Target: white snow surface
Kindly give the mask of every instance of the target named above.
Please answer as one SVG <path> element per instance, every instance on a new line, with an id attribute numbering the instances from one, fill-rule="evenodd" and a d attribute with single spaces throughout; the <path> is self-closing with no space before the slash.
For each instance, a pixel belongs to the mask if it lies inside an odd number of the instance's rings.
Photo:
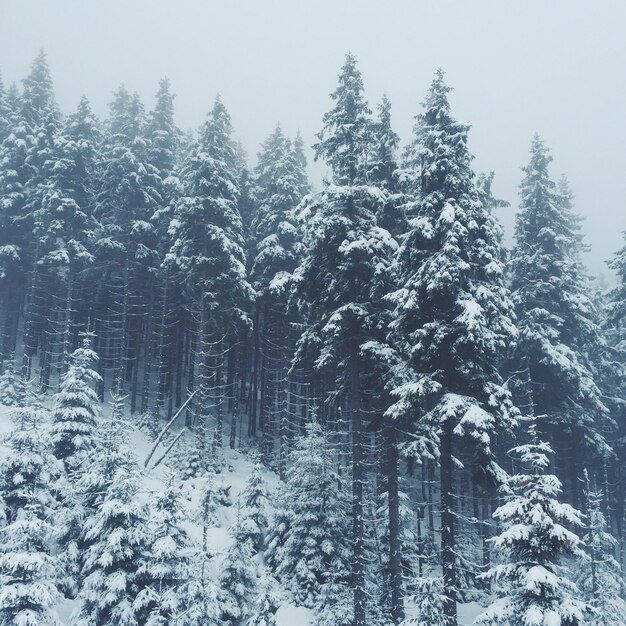
<path id="1" fill-rule="evenodd" d="M 224 450 L 226 468 L 214 481 L 216 485 L 221 483 L 231 488 L 232 507 L 219 507 L 217 526 L 209 530 L 209 549 L 215 551 L 216 557 L 213 561 L 217 578 L 222 555 L 225 554 L 232 539 L 229 533 L 229 528 L 235 521 L 237 495 L 242 491 L 253 466 L 253 462 L 238 450 L 230 450 L 227 446 Z M 148 470 L 142 473 L 140 494 L 148 501 L 165 488 L 167 476 L 172 472 L 165 462 L 152 470 L 151 465 L 166 449 L 162 446 L 155 452 Z M 280 594 L 282 602 L 276 614 L 278 626 L 311 626 L 313 619 L 313 610 L 293 605 L 286 591 Z M 193 520 L 193 513 L 198 509 L 203 478 L 193 478 L 185 481 L 185 492 L 189 504 L 190 520 L 188 529 L 194 540 L 200 541 L 202 532 L 201 526 Z M 130 432 L 131 446 L 137 456 L 141 468 L 153 444 L 139 428 L 132 426 Z M 11 407 L 0 406 L 0 461 L 6 453 L 4 442 L 6 435 L 12 430 Z M 459 604 L 459 626 L 471 626 L 475 618 L 483 609 L 476 602 L 465 604 Z M 71 626 L 73 615 L 77 607 L 77 601 L 65 600 L 55 608 L 62 626 Z M 271 503 L 273 493 L 280 482 L 276 474 L 264 468 L 262 473 Z M 263 568 L 260 557 L 255 557 L 260 576 Z M 410 605 L 407 609 L 407 618 L 412 614 Z M 105 404 L 104 411 L 108 412 Z"/>

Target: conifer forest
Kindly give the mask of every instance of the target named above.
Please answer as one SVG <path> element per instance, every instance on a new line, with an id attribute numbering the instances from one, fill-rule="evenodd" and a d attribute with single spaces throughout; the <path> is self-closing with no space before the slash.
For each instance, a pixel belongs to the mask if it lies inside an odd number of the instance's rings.
<path id="1" fill-rule="evenodd" d="M 612 277 L 610 286 L 591 278 L 584 261 L 587 246 L 574 195 L 577 183 L 553 172 L 551 147 L 538 135 L 528 137 L 527 163 L 519 171 L 519 194 L 507 209 L 515 214 L 514 232 L 507 238 L 496 212 L 508 204 L 493 192 L 494 173 L 474 171 L 471 128 L 456 116 L 445 71 L 435 70 L 415 107 L 413 136 L 399 139 L 391 99 L 370 102 L 356 55 L 337 58 L 333 89 L 313 142 L 275 126 L 253 156 L 246 155 L 233 128 L 226 99 L 215 97 L 198 129 L 184 132 L 176 123 L 174 88 L 167 78 L 154 85 L 154 99 L 145 103 L 128 85 L 113 92 L 107 117 L 97 116 L 86 96 L 70 111 L 57 105 L 52 65 L 42 50 L 21 82 L 0 87 L 0 626 L 621 626 L 626 621 L 626 248 L 604 251 Z M 311 156 L 326 169 L 323 180 L 311 176 Z"/>

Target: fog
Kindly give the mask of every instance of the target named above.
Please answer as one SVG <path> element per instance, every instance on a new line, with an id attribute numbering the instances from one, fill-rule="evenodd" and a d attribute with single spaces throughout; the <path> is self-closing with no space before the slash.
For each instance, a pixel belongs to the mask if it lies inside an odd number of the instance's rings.
<path id="1" fill-rule="evenodd" d="M 300 129 L 308 146 L 313 143 L 346 51 L 352 51 L 359 60 L 371 106 L 386 92 L 393 104 L 394 126 L 405 142 L 410 136 L 413 120 L 435 69 L 441 65 L 454 89 L 451 98 L 455 117 L 472 125 L 470 140 L 477 171 L 496 170 L 495 193 L 512 204 L 499 214 L 510 236 L 517 199 L 517 189 L 533 133 L 538 132 L 553 151 L 552 177 L 566 173 L 576 194 L 576 208 L 586 219 L 584 227 L 592 251 L 586 256 L 591 273 L 609 275 L 604 262 L 619 248 L 626 221 L 623 183 L 626 171 L 626 71 L 626 3 L 618 1 L 441 1 L 393 0 L 239 1 L 147 0 L 88 2 L 81 0 L 0 0 L 0 66 L 5 84 L 22 80 L 40 47 L 47 51 L 59 104 L 65 113 L 75 107 L 84 92 L 100 115 L 105 115 L 114 89 L 122 82 L 150 107 L 160 77 L 168 75 L 177 94 L 177 118 L 182 128 L 197 128 L 219 91 L 232 116 L 235 130 L 253 160 L 260 143 L 279 121 L 290 135 Z M 325 171 L 316 163 L 310 169 L 316 183 Z"/>

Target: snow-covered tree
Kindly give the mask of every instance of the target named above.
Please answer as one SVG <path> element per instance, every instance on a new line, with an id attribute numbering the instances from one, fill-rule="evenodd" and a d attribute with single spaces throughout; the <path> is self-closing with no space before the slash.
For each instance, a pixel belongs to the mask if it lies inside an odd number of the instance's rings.
<path id="1" fill-rule="evenodd" d="M 203 423 L 212 411 L 221 416 L 220 394 L 223 386 L 219 377 L 223 370 L 224 348 L 222 338 L 248 322 L 247 310 L 254 294 L 247 279 L 241 216 L 238 207 L 239 195 L 230 117 L 219 96 L 200 131 L 200 137 L 193 147 L 182 169 L 183 195 L 176 203 L 170 230 L 172 243 L 166 262 L 178 268 L 193 312 L 196 330 L 195 371 L 194 386 L 200 391 L 194 402 L 196 420 Z M 221 448 L 222 442 L 221 420 L 217 419 L 215 440 L 217 448 Z"/>
<path id="2" fill-rule="evenodd" d="M 405 209 L 405 198 L 400 192 L 398 155 L 399 137 L 392 128 L 391 121 L 391 101 L 384 95 L 378 106 L 378 116 L 372 127 L 373 140 L 368 157 L 367 174 L 367 180 L 373 185 L 386 191 L 385 201 L 380 208 L 377 216 L 378 224 L 390 232 L 394 237 L 398 237 L 406 232 L 407 228 Z"/>
<path id="3" fill-rule="evenodd" d="M 334 105 L 323 117 L 324 125 L 315 147 L 317 158 L 323 158 L 331 168 L 333 182 L 326 185 L 321 193 L 306 197 L 298 211 L 304 234 L 305 256 L 293 276 L 293 303 L 303 315 L 306 326 L 298 342 L 295 364 L 303 366 L 313 364 L 317 375 L 331 382 L 324 391 L 345 404 L 349 411 L 349 435 L 352 471 L 352 530 L 353 554 L 351 559 L 355 626 L 364 626 L 366 622 L 365 559 L 363 512 L 365 475 L 364 466 L 364 375 L 370 369 L 362 352 L 362 345 L 379 338 L 388 321 L 383 296 L 387 288 L 386 271 L 396 244 L 391 235 L 377 224 L 377 215 L 385 197 L 382 190 L 367 184 L 367 161 L 372 139 L 370 113 L 363 94 L 363 81 L 354 56 L 349 53 L 339 75 L 339 84 L 331 95 Z"/>
<path id="4" fill-rule="evenodd" d="M 14 408 L 14 428 L 8 436 L 8 451 L 0 466 L 0 515 L 7 525 L 0 524 L 0 625 L 56 626 L 59 622 L 53 608 L 61 599 L 57 586 L 58 565 L 55 557 L 51 555 L 52 526 L 49 520 L 54 504 L 51 485 L 56 474 L 52 457 L 46 448 L 46 442 L 41 435 L 42 409 L 36 405 Z"/>
<path id="5" fill-rule="evenodd" d="M 510 260 L 511 287 L 515 308 L 519 338 L 514 351 L 510 371 L 523 374 L 514 376 L 513 385 L 517 404 L 528 415 L 547 415 L 544 425 L 560 460 L 573 442 L 584 444 L 581 453 L 574 456 L 573 462 L 584 461 L 586 453 L 605 454 L 609 451 L 605 439 L 607 413 L 590 358 L 590 348 L 599 343 L 597 322 L 590 291 L 580 260 L 581 245 L 578 220 L 572 210 L 570 193 L 556 186 L 550 177 L 548 168 L 552 158 L 540 138 L 536 135 L 532 141 L 530 162 L 524 169 L 524 177 L 520 187 L 520 208 L 516 218 L 515 243 Z"/>
<path id="6" fill-rule="evenodd" d="M 447 626 L 456 626 L 456 596 L 457 580 L 455 546 L 454 479 L 455 448 L 463 437 L 472 447 L 476 472 L 495 476 L 498 471 L 492 460 L 492 439 L 497 430 L 511 426 L 515 417 L 509 394 L 498 371 L 501 356 L 515 335 L 509 294 L 504 284 L 500 247 L 492 216 L 479 200 L 467 144 L 468 127 L 452 118 L 443 72 L 439 69 L 432 83 L 416 125 L 409 179 L 417 183 L 411 192 L 413 198 L 408 209 L 409 228 L 396 255 L 398 289 L 389 297 L 395 306 L 391 340 L 406 362 L 399 370 L 399 380 L 392 392 L 395 402 L 386 413 L 393 419 L 407 419 L 412 425 L 411 451 L 419 456 L 428 454 L 439 459 L 441 496 L 441 546 L 444 584 L 446 591 L 444 606 Z"/>
<path id="7" fill-rule="evenodd" d="M 270 576 L 266 575 L 260 581 L 258 586 L 259 590 L 254 603 L 250 618 L 247 623 L 247 626 L 279 626 L 275 616 L 280 604 L 279 599 L 274 589 L 275 582 Z"/>
<path id="8" fill-rule="evenodd" d="M 227 626 L 240 626 L 250 614 L 252 605 L 251 599 L 254 595 L 256 588 L 256 576 L 251 547 L 247 538 L 243 535 L 242 531 L 240 511 L 238 507 L 236 523 L 231 528 L 231 541 L 220 569 L 218 599 L 220 608 L 221 622 Z"/>
<path id="9" fill-rule="evenodd" d="M 254 245 L 251 279 L 256 292 L 254 339 L 256 350 L 254 357 L 258 367 L 263 369 L 261 393 L 262 397 L 260 422 L 263 432 L 262 459 L 270 467 L 274 459 L 273 451 L 276 432 L 280 434 L 280 452 L 279 469 L 283 478 L 288 447 L 292 438 L 289 430 L 287 370 L 295 339 L 293 322 L 295 317 L 287 313 L 286 279 L 296 268 L 302 253 L 301 236 L 292 212 L 301 199 L 303 181 L 306 176 L 291 143 L 279 126 L 263 143 L 254 172 L 254 197 L 256 208 L 252 222 L 252 233 Z"/>
<path id="10" fill-rule="evenodd" d="M 75 334 L 77 303 L 82 297 L 79 276 L 93 263 L 92 249 L 96 224 L 93 214 L 98 176 L 99 152 L 101 137 L 99 126 L 87 99 L 83 97 L 76 112 L 68 116 L 55 138 L 52 157 L 44 163 L 42 180 L 35 191 L 40 198 L 39 208 L 34 212 L 34 232 L 38 239 L 39 257 L 38 264 L 42 274 L 40 279 L 52 295 L 51 310 L 47 312 L 49 345 L 43 357 L 42 374 L 42 385 L 49 386 L 50 371 L 54 366 L 61 374 L 66 371 Z M 57 354 L 46 354 L 53 351 Z"/>
<path id="11" fill-rule="evenodd" d="M 589 558 L 576 577 L 577 582 L 586 599 L 596 612 L 586 623 L 601 626 L 607 626 L 626 622 L 626 602 L 624 598 L 626 587 L 620 566 L 614 555 L 618 542 L 608 530 L 607 522 L 602 510 L 602 494 L 596 491 L 590 491 L 587 480 L 586 502 L 587 510 L 586 532 L 583 536 L 583 542 Z"/>
<path id="12" fill-rule="evenodd" d="M 180 487 L 174 483 L 171 477 L 165 491 L 158 495 L 152 507 L 149 523 L 149 546 L 143 562 L 137 571 L 138 586 L 142 587 L 135 601 L 135 609 L 139 623 L 148 626 L 158 626 L 177 623 L 182 619 L 188 591 L 187 582 L 190 570 L 193 548 L 191 540 L 185 527 L 186 516 Z"/>
<path id="13" fill-rule="evenodd" d="M 37 491 L 29 491 L 30 502 L 21 508 L 16 518 L 8 525 L 0 529 L 0 624 L 8 626 L 60 626 L 60 622 L 54 607 L 63 599 L 57 589 L 57 579 L 58 571 L 56 559 L 49 553 L 48 543 L 52 535 L 52 527 L 42 514 Z"/>
<path id="14" fill-rule="evenodd" d="M 19 396 L 20 376 L 15 370 L 13 359 L 10 359 L 5 365 L 4 370 L 0 376 L 0 403 L 6 406 L 13 406 L 19 402 Z"/>
<path id="15" fill-rule="evenodd" d="M 73 352 L 70 357 L 69 368 L 63 376 L 59 390 L 55 396 L 55 401 L 52 413 L 51 439 L 56 457 L 65 462 L 67 471 L 73 471 L 92 454 L 96 446 L 95 438 L 99 413 L 99 400 L 92 384 L 101 382 L 101 376 L 91 368 L 98 358 L 97 354 L 90 348 L 91 337 L 85 336 L 80 347 Z"/>
<path id="16" fill-rule="evenodd" d="M 185 594 L 185 600 L 180 617 L 175 621 L 176 626 L 223 626 L 224 622 L 221 619 L 221 606 L 218 596 L 219 591 L 213 579 L 209 577 L 202 577 L 192 576 L 187 584 Z"/>
<path id="17" fill-rule="evenodd" d="M 58 468 L 48 446 L 49 442 L 42 435 L 44 419 L 47 411 L 29 393 L 23 405 L 14 408 L 11 415 L 14 426 L 7 438 L 6 444 L 10 452 L 5 455 L 0 466 L 0 495 L 3 505 L 5 518 L 10 522 L 18 517 L 20 511 L 26 507 L 36 497 L 42 511 L 42 519 L 47 519 L 55 505 L 51 487 L 58 474 Z"/>
<path id="18" fill-rule="evenodd" d="M 444 606 L 446 591 L 444 590 L 443 581 L 440 577 L 432 576 L 424 576 L 416 579 L 413 586 L 415 590 L 412 600 L 415 606 L 415 615 L 403 621 L 400 626 L 444 626 L 446 623 L 446 617 L 444 613 Z"/>
<path id="19" fill-rule="evenodd" d="M 330 573 L 339 584 L 349 579 L 350 541 L 345 494 L 338 491 L 339 480 L 328 442 L 319 424 L 314 423 L 307 427 L 307 435 L 299 440 L 290 456 L 290 465 L 287 471 L 285 486 L 276 503 L 276 512 L 271 521 L 265 555 L 270 566 L 283 585 L 290 589 L 298 603 L 309 607 L 313 606 Z"/>
<path id="20" fill-rule="evenodd" d="M 83 586 L 79 595 L 80 607 L 76 620 L 77 626 L 134 626 L 138 624 L 135 604 L 140 591 L 138 573 L 144 562 L 144 556 L 150 546 L 147 528 L 147 512 L 145 506 L 140 504 L 137 499 L 138 481 L 138 468 L 128 464 L 119 468 L 113 476 L 104 496 L 95 513 L 85 520 L 85 540 L 91 544 L 85 553 L 82 574 L 84 578 Z"/>
<path id="21" fill-rule="evenodd" d="M 247 480 L 243 491 L 241 495 L 241 529 L 240 534 L 244 539 L 249 542 L 253 553 L 257 553 L 264 546 L 268 523 L 266 511 L 267 503 L 267 492 L 264 480 L 261 473 L 261 464 L 256 462 Z"/>
<path id="22" fill-rule="evenodd" d="M 569 528 L 580 528 L 583 524 L 581 514 L 570 505 L 560 502 L 561 484 L 556 476 L 546 473 L 553 452 L 549 444 L 539 440 L 534 423 L 529 426 L 530 443 L 515 447 L 511 452 L 519 456 L 520 462 L 527 472 L 515 474 L 507 480 L 504 491 L 507 501 L 494 512 L 494 518 L 504 527 L 501 533 L 493 539 L 493 544 L 501 560 L 483 576 L 492 582 L 498 597 L 474 622 L 479 625 L 533 626 L 537 624 L 557 624 L 571 626 L 581 626 L 586 623 L 586 615 L 592 614 L 591 607 L 580 598 L 580 592 L 569 576 L 567 558 L 582 564 L 585 555 L 580 538 Z"/>

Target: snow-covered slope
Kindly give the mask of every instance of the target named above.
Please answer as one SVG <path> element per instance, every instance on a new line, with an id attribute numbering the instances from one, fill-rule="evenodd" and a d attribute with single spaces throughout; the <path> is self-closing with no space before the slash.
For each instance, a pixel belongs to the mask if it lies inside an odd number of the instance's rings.
<path id="1" fill-rule="evenodd" d="M 236 505 L 238 495 L 243 491 L 247 479 L 253 468 L 253 462 L 243 451 L 224 449 L 225 466 L 223 471 L 213 479 L 215 483 L 230 493 L 231 506 L 220 505 L 216 513 L 216 524 L 208 530 L 207 542 L 209 550 L 216 556 L 213 560 L 215 577 L 219 575 L 220 563 L 232 539 L 229 531 L 235 520 L 237 512 Z M 168 464 L 168 459 L 172 464 L 181 457 L 175 454 L 179 445 L 184 452 L 186 441 L 185 434 L 166 460 L 153 469 L 154 460 L 142 471 L 140 495 L 147 501 L 164 490 L 167 481 L 175 469 Z M 198 514 L 204 478 L 193 477 L 183 481 L 188 521 L 188 532 L 199 543 L 203 536 Z M 278 594 L 281 604 L 276 614 L 278 626 L 310 626 L 312 622 L 312 610 L 296 606 L 291 602 L 287 592 L 279 590 Z M 128 438 L 142 468 L 153 446 L 148 436 L 128 418 Z M 56 608 L 61 622 L 65 626 L 72 626 L 71 617 L 77 607 L 77 601 L 66 600 Z M 459 606 L 459 624 L 469 626 L 480 610 L 480 606 L 474 603 Z M 3 441 L 12 428 L 10 408 L 0 405 L 0 437 Z M 274 472 L 263 468 L 262 473 L 271 503 L 273 495 L 280 481 Z M 261 557 L 255 557 L 257 573 L 260 577 L 265 567 Z M 158 448 L 152 458 L 157 459 L 164 453 L 167 444 Z M 0 460 L 7 450 L 0 442 Z M 408 607 L 408 618 L 411 614 L 411 607 Z"/>

